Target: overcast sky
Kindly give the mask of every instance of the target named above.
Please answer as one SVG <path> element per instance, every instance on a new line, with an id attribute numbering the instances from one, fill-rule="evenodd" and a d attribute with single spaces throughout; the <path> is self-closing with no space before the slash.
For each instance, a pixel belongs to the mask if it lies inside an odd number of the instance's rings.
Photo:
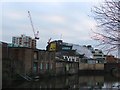
<path id="1" fill-rule="evenodd" d="M 90 44 L 94 46 L 98 44 L 97 42 L 91 39 L 91 37 L 93 34 L 94 33 L 90 30 L 96 30 L 96 23 L 92 17 L 92 14 L 91 9 L 95 6 L 99 5 L 103 0 L 79 0 L 79 2 L 76 0 L 54 0 L 48 1 L 50 0 L 40 1 L 41 0 L 37 1 L 34 0 L 35 2 L 28 0 L 19 2 L 14 0 L 10 0 L 12 1 L 10 3 L 9 0 L 4 0 L 4 2 L 0 3 L 2 8 L 2 12 L 0 12 L 0 15 L 2 15 L 2 21 L 0 22 L 2 31 L 0 31 L 1 37 L 2 35 L 1 41 L 7 42 L 10 43 L 12 42 L 12 36 L 20 36 L 21 34 L 25 34 L 28 36 L 34 37 L 33 31 L 31 26 L 29 17 L 27 12 L 30 11 L 31 13 L 33 23 L 36 31 L 39 31 L 39 41 L 37 41 L 37 48 L 44 49 L 46 48 L 47 42 L 49 38 L 52 38 L 52 40 L 56 40 L 61 39 L 65 42 L 77 44 L 82 45 L 86 45 Z"/>

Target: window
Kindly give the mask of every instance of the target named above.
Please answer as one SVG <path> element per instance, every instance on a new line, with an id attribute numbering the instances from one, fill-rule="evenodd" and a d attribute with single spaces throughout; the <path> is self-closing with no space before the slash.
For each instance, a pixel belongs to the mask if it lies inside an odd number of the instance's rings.
<path id="1" fill-rule="evenodd" d="M 87 60 L 87 63 L 90 64 L 95 64 L 96 63 L 95 60 Z"/>
<path id="2" fill-rule="evenodd" d="M 70 50 L 70 47 L 62 47 L 62 50 Z"/>
<path id="3" fill-rule="evenodd" d="M 52 69 L 52 64 L 51 62 L 50 69 Z"/>
<path id="4" fill-rule="evenodd" d="M 48 71 L 49 67 L 49 63 L 46 63 L 46 68 Z"/>
<path id="5" fill-rule="evenodd" d="M 99 61 L 96 61 L 96 63 L 99 63 Z"/>
<path id="6" fill-rule="evenodd" d="M 43 67 L 43 64 L 41 62 L 40 64 L 40 68 L 42 71 Z"/>
<path id="7" fill-rule="evenodd" d="M 38 52 L 34 52 L 34 59 L 37 60 L 38 58 Z"/>
<path id="8" fill-rule="evenodd" d="M 102 57 L 102 55 L 93 55 L 96 57 Z"/>

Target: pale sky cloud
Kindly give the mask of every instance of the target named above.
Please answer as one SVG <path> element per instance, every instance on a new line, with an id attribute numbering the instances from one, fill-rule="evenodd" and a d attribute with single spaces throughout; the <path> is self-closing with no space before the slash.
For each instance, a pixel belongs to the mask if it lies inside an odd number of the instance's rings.
<path id="1" fill-rule="evenodd" d="M 16 20 L 19 19 L 23 19 L 24 18 L 22 13 L 18 11 L 18 13 L 16 10 L 16 13 L 12 12 L 8 12 L 5 14 L 3 15 L 7 15 L 5 16 L 13 20 L 16 19 Z"/>
<path id="2" fill-rule="evenodd" d="M 64 23 L 65 19 L 63 16 L 53 15 L 54 16 L 45 15 L 41 18 L 48 22 L 57 23 Z"/>
<path id="3" fill-rule="evenodd" d="M 43 49 L 45 49 L 47 42 L 47 40 L 51 37 L 53 40 L 60 39 L 62 33 L 62 39 L 66 42 L 68 42 L 78 44 L 95 44 L 93 40 L 92 42 L 90 35 L 91 31 L 91 27 L 93 29 L 95 29 L 95 25 L 96 23 L 92 18 L 88 16 L 90 14 L 91 16 L 91 9 L 93 6 L 92 0 L 85 2 L 84 1 L 78 2 L 71 1 L 69 2 L 62 2 L 59 0 L 54 3 L 50 3 L 49 1 L 44 3 L 38 2 L 40 3 L 32 2 L 34 3 L 26 2 L 19 3 L 15 2 L 7 3 L 3 3 L 3 6 L 2 11 L 3 9 L 2 17 L 3 21 L 2 24 L 2 28 L 3 32 L 0 32 L 1 33 L 3 34 L 3 38 L 0 40 L 7 42 L 11 42 L 12 40 L 12 36 L 20 36 L 21 34 L 25 34 L 29 36 L 33 37 L 33 33 L 32 29 L 28 15 L 27 11 L 30 10 L 34 27 L 36 31 L 39 30 L 39 33 L 40 39 L 37 43 L 37 47 Z M 8 0 L 4 0 L 7 2 L 8 2 Z"/>
<path id="4" fill-rule="evenodd" d="M 35 1 L 31 0 L 21 0 L 22 3 L 23 2 L 57 2 L 55 3 L 60 2 L 102 2 L 104 0 L 68 0 L 70 1 L 66 0 L 33 0 Z M 21 2 L 17 0 L 16 0 L 0 0 L 3 2 Z"/>

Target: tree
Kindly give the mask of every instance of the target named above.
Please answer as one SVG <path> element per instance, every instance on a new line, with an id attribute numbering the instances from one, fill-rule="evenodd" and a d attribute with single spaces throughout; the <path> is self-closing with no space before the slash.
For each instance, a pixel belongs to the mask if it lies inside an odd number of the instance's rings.
<path id="1" fill-rule="evenodd" d="M 103 48 L 108 48 L 106 49 L 108 52 L 112 50 L 120 50 L 120 0 L 105 0 L 100 6 L 96 7 L 96 5 L 93 9 L 94 17 L 94 19 L 97 21 L 98 31 L 94 32 L 94 34 L 93 39 L 98 41 L 101 43 L 98 45 L 103 45 Z M 119 52 L 120 52 L 120 51 L 117 51 Z"/>

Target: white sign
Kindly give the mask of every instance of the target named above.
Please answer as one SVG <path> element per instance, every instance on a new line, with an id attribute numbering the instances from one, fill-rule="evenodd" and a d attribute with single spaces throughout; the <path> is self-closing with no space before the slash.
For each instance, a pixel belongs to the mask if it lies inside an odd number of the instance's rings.
<path id="1" fill-rule="evenodd" d="M 75 56 L 63 56 L 63 59 L 67 59 L 67 61 L 76 62 L 78 62 L 79 57 Z"/>

